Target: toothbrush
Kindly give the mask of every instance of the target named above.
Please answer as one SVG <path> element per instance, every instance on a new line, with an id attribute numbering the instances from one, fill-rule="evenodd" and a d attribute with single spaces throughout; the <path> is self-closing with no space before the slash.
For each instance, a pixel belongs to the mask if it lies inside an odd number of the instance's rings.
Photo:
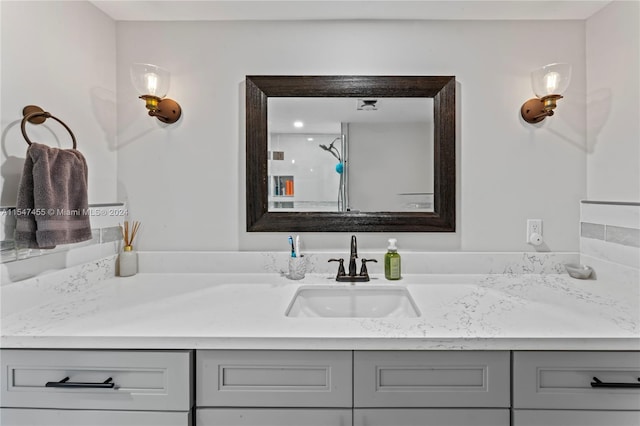
<path id="1" fill-rule="evenodd" d="M 300 257 L 302 257 L 301 251 L 300 240 L 300 236 L 298 235 L 296 235 L 295 244 L 296 249 L 297 247 L 297 255 Z"/>
<path id="2" fill-rule="evenodd" d="M 291 257 L 294 258 L 296 257 L 295 247 L 294 245 L 294 241 L 292 236 L 289 236 L 288 239 L 289 243 L 291 247 Z"/>

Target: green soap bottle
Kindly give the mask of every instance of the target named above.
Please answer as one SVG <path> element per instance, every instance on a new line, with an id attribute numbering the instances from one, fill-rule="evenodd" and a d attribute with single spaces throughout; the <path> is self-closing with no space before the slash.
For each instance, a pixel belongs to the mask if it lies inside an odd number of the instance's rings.
<path id="1" fill-rule="evenodd" d="M 387 253 L 385 255 L 385 278 L 388 280 L 399 280 L 401 277 L 401 258 L 397 251 L 396 242 L 398 241 L 395 239 L 389 239 L 389 244 Z"/>

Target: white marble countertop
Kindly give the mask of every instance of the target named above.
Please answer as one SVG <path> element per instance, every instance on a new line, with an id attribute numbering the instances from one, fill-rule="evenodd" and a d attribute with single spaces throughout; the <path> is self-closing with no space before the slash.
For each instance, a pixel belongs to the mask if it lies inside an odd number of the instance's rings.
<path id="1" fill-rule="evenodd" d="M 308 274 L 302 281 L 292 281 L 275 273 L 230 274 L 226 273 L 141 273 L 133 277 L 92 280 L 78 279 L 56 284 L 42 280 L 2 286 L 1 347 L 6 348 L 105 348 L 136 349 L 385 349 L 469 350 L 474 349 L 510 350 L 640 350 L 640 289 L 638 285 L 613 284 L 597 280 L 576 280 L 565 274 L 427 274 L 405 275 L 402 280 L 392 283 L 375 274 L 371 285 L 394 285 L 407 287 L 421 312 L 419 318 L 291 318 L 285 316 L 285 311 L 299 286 L 312 284 L 339 285 L 326 274 Z"/>

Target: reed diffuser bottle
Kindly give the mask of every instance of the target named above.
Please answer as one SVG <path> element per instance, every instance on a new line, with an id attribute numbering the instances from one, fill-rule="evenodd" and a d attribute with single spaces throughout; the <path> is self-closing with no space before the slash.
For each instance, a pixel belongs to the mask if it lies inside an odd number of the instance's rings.
<path id="1" fill-rule="evenodd" d="M 135 275 L 138 271 L 138 257 L 137 252 L 133 250 L 133 241 L 141 223 L 139 222 L 133 222 L 130 230 L 129 221 L 124 221 L 123 234 L 124 245 L 123 252 L 120 253 L 118 261 L 119 263 L 119 275 L 123 277 Z"/>

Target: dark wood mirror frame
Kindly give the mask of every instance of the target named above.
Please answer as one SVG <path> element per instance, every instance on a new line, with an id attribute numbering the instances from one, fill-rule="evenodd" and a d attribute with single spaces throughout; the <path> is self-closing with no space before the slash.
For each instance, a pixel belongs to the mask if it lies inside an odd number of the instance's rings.
<path id="1" fill-rule="evenodd" d="M 455 162 L 456 117 L 455 98 L 455 76 L 246 76 L 246 215 L 248 232 L 455 232 Z M 268 151 L 267 102 L 270 97 L 433 97 L 434 112 L 434 212 L 278 212 L 268 211 Z"/>

